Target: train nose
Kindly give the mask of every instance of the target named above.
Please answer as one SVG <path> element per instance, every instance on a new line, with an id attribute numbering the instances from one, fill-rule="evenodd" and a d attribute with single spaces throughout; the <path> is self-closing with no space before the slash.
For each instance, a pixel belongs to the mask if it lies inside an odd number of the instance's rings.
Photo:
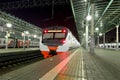
<path id="1" fill-rule="evenodd" d="M 48 46 L 49 50 L 49 55 L 53 55 L 52 56 L 57 54 L 56 49 L 57 51 L 58 46 Z"/>
<path id="2" fill-rule="evenodd" d="M 49 55 L 53 55 L 51 56 L 57 55 L 57 52 L 53 50 L 50 50 Z"/>
<path id="3" fill-rule="evenodd" d="M 59 46 L 48 46 L 48 49 L 54 51 L 56 51 L 58 47 Z"/>

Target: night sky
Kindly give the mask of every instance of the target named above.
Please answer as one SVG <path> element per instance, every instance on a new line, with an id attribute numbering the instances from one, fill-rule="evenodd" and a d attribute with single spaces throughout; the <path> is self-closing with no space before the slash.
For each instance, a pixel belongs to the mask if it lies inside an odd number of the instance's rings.
<path id="1" fill-rule="evenodd" d="M 19 9 L 21 8 L 17 9 L 13 9 L 7 10 L 9 9 L 4 10 L 2 10 L 10 14 L 23 20 L 28 22 L 41 28 L 45 28 L 51 26 L 64 26 L 69 28 L 72 32 L 75 37 L 78 38 L 78 36 L 74 20 L 71 7 L 70 4 L 65 4 L 67 5 L 54 5 L 54 9 L 53 10 L 54 12 L 52 17 L 52 5 L 48 6 L 41 7 L 25 8 Z M 0 0 L 0 2 L 6 2 L 11 1 L 9 2 L 14 1 L 16 0 Z"/>

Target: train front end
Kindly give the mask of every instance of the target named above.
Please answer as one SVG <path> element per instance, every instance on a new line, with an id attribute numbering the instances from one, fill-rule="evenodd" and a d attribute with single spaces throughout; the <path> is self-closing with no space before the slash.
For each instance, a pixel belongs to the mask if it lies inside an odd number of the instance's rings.
<path id="1" fill-rule="evenodd" d="M 43 55 L 44 55 L 44 59 L 45 58 L 58 54 L 62 53 L 66 51 L 68 51 L 68 49 L 69 49 L 67 44 L 65 43 L 67 43 L 66 39 L 67 33 L 68 35 L 68 30 L 65 28 L 60 28 L 62 29 L 56 28 L 49 28 L 51 29 L 47 28 L 49 29 L 44 29 L 42 33 L 42 36 L 40 40 L 40 50 Z"/>

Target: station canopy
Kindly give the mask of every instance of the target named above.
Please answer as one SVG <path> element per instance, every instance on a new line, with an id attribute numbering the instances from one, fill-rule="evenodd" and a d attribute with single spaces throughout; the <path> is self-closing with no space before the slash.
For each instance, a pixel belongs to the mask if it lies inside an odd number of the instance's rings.
<path id="1" fill-rule="evenodd" d="M 86 19 L 87 15 L 91 15 L 92 13 L 91 5 L 94 4 L 94 28 L 99 28 L 99 32 L 104 33 L 105 33 L 111 30 L 117 26 L 118 25 L 120 25 L 120 0 L 70 0 L 70 1 L 72 8 L 73 13 L 75 20 L 77 28 L 79 35 L 80 36 L 82 36 L 85 31 L 86 21 L 87 23 Z M 90 20 L 88 23 L 89 28 L 90 30 L 91 24 Z M 93 17 L 92 18 L 93 20 Z"/>
<path id="2" fill-rule="evenodd" d="M 10 34 L 10 36 L 9 37 L 21 39 L 23 39 L 23 36 L 29 36 L 29 38 L 34 38 L 35 35 L 38 40 L 40 35 L 41 35 L 41 31 L 42 29 L 41 28 L 31 24 L 27 22 L 16 17 L 1 11 L 0 12 L 0 38 L 5 38 L 6 34 L 6 32 Z"/>

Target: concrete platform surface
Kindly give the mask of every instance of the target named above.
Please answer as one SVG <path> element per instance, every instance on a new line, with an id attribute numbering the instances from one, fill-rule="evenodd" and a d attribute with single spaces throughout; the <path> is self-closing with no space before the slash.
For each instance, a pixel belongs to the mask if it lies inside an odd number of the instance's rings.
<path id="1" fill-rule="evenodd" d="M 66 53 L 54 56 L 50 58 L 48 58 L 39 62 L 37 62 L 35 63 L 22 68 L 8 73 L 0 76 L 0 80 L 120 80 L 120 53 L 119 51 L 111 50 L 99 49 L 95 49 L 95 54 L 91 54 L 82 48 L 78 48 Z"/>

